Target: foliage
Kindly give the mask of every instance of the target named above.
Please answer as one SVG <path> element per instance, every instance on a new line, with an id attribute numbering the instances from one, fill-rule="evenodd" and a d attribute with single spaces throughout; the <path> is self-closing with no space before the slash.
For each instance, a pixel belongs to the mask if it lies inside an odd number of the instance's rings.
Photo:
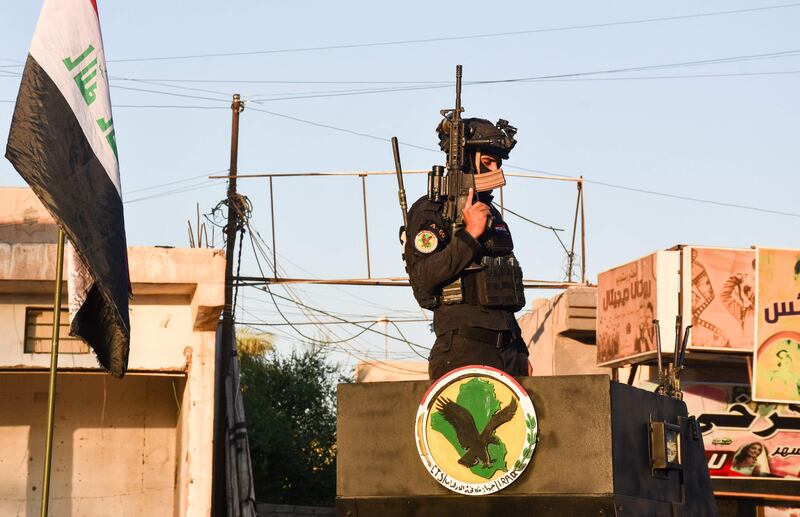
<path id="1" fill-rule="evenodd" d="M 272 350 L 274 335 L 264 332 L 258 332 L 246 327 L 237 327 L 236 332 L 236 339 L 237 349 L 240 354 L 249 356 L 262 355 Z"/>
<path id="2" fill-rule="evenodd" d="M 320 348 L 311 348 L 283 357 L 273 350 L 266 354 L 241 354 L 241 383 L 246 414 L 257 500 L 272 503 L 333 506 L 335 497 L 335 481 L 336 427 L 335 402 L 336 382 L 344 380 L 339 373 L 339 367 L 328 363 L 325 352 Z"/>

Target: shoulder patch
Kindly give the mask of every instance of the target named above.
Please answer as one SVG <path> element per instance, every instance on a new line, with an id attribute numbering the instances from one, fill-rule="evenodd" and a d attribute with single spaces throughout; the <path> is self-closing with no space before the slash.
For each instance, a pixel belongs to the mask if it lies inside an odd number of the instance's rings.
<path id="1" fill-rule="evenodd" d="M 495 231 L 498 232 L 505 234 L 510 234 L 507 223 L 500 221 L 496 221 L 498 222 L 494 222 L 493 226 Z"/>
<path id="2" fill-rule="evenodd" d="M 438 239 L 436 235 L 433 231 L 425 229 L 418 232 L 414 240 L 415 249 L 420 252 L 425 254 L 434 252 L 438 246 Z"/>

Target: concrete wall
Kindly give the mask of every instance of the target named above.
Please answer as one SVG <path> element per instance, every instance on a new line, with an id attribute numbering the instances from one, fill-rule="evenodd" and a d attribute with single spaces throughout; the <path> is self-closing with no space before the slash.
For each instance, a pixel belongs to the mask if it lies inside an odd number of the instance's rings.
<path id="1" fill-rule="evenodd" d="M 180 464 L 176 451 L 180 404 L 185 380 L 182 376 L 129 376 L 121 380 L 103 374 L 83 373 L 63 373 L 58 380 L 56 418 L 54 433 L 51 481 L 50 516 L 82 515 L 113 516 L 178 515 L 176 501 L 176 477 Z M 0 516 L 30 517 L 39 516 L 47 413 L 48 375 L 44 373 L 0 373 L 0 480 Z"/>
<path id="2" fill-rule="evenodd" d="M 375 382 L 398 381 L 423 380 L 428 378 L 427 368 L 428 364 L 427 361 L 381 361 L 379 362 L 372 361 L 368 362 L 361 362 L 356 365 L 354 378 L 356 382 Z"/>
<path id="3" fill-rule="evenodd" d="M 524 340 L 528 346 L 534 376 L 610 373 L 611 369 L 596 367 L 595 329 L 596 325 L 596 287 L 573 287 L 549 299 L 538 299 L 533 301 L 530 312 L 519 318 Z"/>

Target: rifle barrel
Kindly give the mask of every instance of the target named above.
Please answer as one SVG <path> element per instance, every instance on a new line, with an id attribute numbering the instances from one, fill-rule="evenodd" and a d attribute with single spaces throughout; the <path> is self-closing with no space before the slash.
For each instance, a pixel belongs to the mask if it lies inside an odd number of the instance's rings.
<path id="1" fill-rule="evenodd" d="M 398 191 L 398 196 L 403 218 L 404 227 L 407 229 L 408 225 L 407 201 L 404 186 L 399 150 L 398 138 L 393 136 L 391 140 L 396 171 L 399 190 Z"/>
<path id="2" fill-rule="evenodd" d="M 462 65 L 457 65 L 456 70 L 456 104 L 455 109 L 456 113 L 460 116 L 461 108 L 461 94 L 462 72 Z"/>

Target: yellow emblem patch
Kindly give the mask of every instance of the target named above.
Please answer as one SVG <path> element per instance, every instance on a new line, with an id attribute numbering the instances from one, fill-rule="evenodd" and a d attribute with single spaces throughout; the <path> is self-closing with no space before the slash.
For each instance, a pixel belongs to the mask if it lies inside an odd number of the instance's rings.
<path id="1" fill-rule="evenodd" d="M 414 243 L 416 250 L 422 253 L 430 253 L 436 250 L 438 246 L 438 238 L 431 230 L 421 230 L 415 237 Z"/>
<path id="2" fill-rule="evenodd" d="M 466 495 L 484 495 L 502 490 L 520 477 L 531 459 L 538 439 L 538 421 L 529 395 L 515 379 L 501 371 L 485 366 L 466 366 L 448 373 L 435 382 L 424 396 L 417 413 L 415 429 L 417 449 L 427 471 L 441 484 L 451 491 Z"/>

